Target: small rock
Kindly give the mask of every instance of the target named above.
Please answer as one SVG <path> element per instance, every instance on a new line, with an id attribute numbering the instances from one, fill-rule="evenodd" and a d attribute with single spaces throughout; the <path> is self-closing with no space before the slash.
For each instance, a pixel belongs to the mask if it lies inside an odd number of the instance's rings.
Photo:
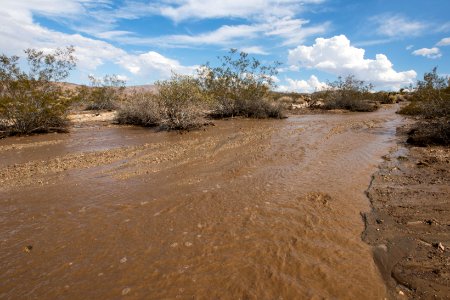
<path id="1" fill-rule="evenodd" d="M 379 219 L 377 218 L 376 220 L 377 224 L 381 224 L 385 222 L 384 221 L 383 219 Z"/>
<path id="2" fill-rule="evenodd" d="M 169 246 L 172 248 L 174 248 L 178 246 L 178 243 L 174 242 L 176 243 L 173 243 Z"/>
<path id="3" fill-rule="evenodd" d="M 124 263 L 127 262 L 127 258 L 126 257 L 122 257 L 124 258 L 120 259 L 120 263 Z"/>
<path id="4" fill-rule="evenodd" d="M 127 287 L 128 288 L 124 288 L 122 291 L 122 295 L 127 295 L 131 290 L 131 289 Z"/>
<path id="5" fill-rule="evenodd" d="M 185 246 L 187 247 L 191 247 L 193 244 L 194 243 L 189 242 L 185 242 Z"/>
<path id="6" fill-rule="evenodd" d="M 31 245 L 29 245 L 23 248 L 23 250 L 24 252 L 29 253 L 30 253 L 33 248 L 33 246 Z"/>
<path id="7" fill-rule="evenodd" d="M 433 220 L 429 219 L 430 220 L 425 220 L 425 223 L 429 225 L 432 225 L 433 224 Z"/>
<path id="8" fill-rule="evenodd" d="M 432 246 L 442 251 L 446 250 L 445 249 L 444 245 L 440 242 L 438 242 L 436 243 L 431 244 L 434 245 Z"/>
<path id="9" fill-rule="evenodd" d="M 403 295 L 401 296 L 405 295 L 403 291 L 399 291 L 399 293 L 398 291 L 399 295 Z"/>

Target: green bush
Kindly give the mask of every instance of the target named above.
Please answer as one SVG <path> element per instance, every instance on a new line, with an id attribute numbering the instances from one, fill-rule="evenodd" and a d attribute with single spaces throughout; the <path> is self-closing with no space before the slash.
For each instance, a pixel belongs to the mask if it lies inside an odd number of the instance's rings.
<path id="1" fill-rule="evenodd" d="M 255 118 L 261 118 L 282 117 L 282 107 L 278 105 L 271 105 L 269 90 L 274 87 L 273 75 L 274 77 L 277 73 L 278 62 L 270 66 L 264 66 L 257 60 L 253 58 L 249 58 L 247 53 L 241 52 L 238 55 L 236 49 L 231 49 L 230 54 L 221 58 L 221 65 L 217 67 L 212 67 L 208 64 L 201 67 L 198 71 L 198 76 L 200 85 L 203 91 L 213 100 L 212 111 L 211 115 L 215 117 L 228 117 L 241 116 Z"/>
<path id="2" fill-rule="evenodd" d="M 123 97 L 123 95 L 125 88 L 125 81 L 119 79 L 117 75 L 106 75 L 102 78 L 98 79 L 90 75 L 89 78 L 90 83 L 90 87 L 81 87 L 79 91 L 83 102 L 87 103 L 87 110 L 110 110 L 118 108 L 118 104 Z"/>
<path id="3" fill-rule="evenodd" d="M 28 134 L 38 132 L 60 131 L 65 130 L 67 113 L 73 98 L 71 92 L 65 89 L 58 82 L 68 77 L 70 72 L 75 66 L 74 47 L 68 47 L 63 49 L 57 49 L 53 52 L 48 54 L 34 49 L 25 49 L 28 65 L 28 72 L 23 71 L 20 67 L 18 56 L 12 56 L 0 55 L 0 130 L 4 135 L 19 134 Z"/>
<path id="4" fill-rule="evenodd" d="M 419 115 L 428 118 L 442 117 L 449 118 L 450 114 L 450 79 L 446 77 L 440 77 L 437 73 L 437 68 L 435 67 L 432 71 L 424 74 L 423 80 L 418 81 L 410 98 L 411 102 L 400 110 L 399 113 L 407 115 Z"/>
<path id="5" fill-rule="evenodd" d="M 160 107 L 162 120 L 161 125 L 168 129 L 190 129 L 198 127 L 206 123 L 204 117 L 206 113 L 206 107 L 209 101 L 208 95 L 202 90 L 198 80 L 191 76 L 186 76 L 173 74 L 170 80 L 158 81 L 156 85 L 158 91 L 156 97 Z"/>
<path id="6" fill-rule="evenodd" d="M 371 84 L 366 84 L 364 81 L 356 79 L 352 74 L 344 78 L 340 77 L 335 81 L 328 84 L 329 88 L 327 90 L 320 92 L 322 98 L 324 103 L 321 107 L 325 109 L 345 109 L 345 110 L 362 112 L 373 111 L 379 107 L 371 100 L 372 96 L 370 92 L 373 87 Z"/>

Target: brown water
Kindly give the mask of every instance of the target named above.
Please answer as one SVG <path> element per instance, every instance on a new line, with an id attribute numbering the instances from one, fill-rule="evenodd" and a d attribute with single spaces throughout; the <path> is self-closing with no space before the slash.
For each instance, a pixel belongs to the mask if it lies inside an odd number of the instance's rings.
<path id="1" fill-rule="evenodd" d="M 81 299 L 113 299 L 122 297 L 148 299 L 174 298 L 225 299 L 289 299 L 356 298 L 379 299 L 386 297 L 385 286 L 373 261 L 370 248 L 359 238 L 364 226 L 359 212 L 369 210 L 369 203 L 364 193 L 381 157 L 393 143 L 395 128 L 400 121 L 393 107 L 373 113 L 296 116 L 279 121 L 243 120 L 219 121 L 207 130 L 182 134 L 152 131 L 147 129 L 107 127 L 73 129 L 71 133 L 6 139 L 0 141 L 0 248 L 0 298 Z"/>

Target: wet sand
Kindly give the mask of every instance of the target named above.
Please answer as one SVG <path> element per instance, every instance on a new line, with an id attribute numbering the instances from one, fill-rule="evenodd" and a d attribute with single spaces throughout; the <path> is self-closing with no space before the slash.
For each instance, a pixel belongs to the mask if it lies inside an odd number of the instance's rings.
<path id="1" fill-rule="evenodd" d="M 0 298 L 28 298 L 113 299 L 125 296 L 132 299 L 190 298 L 207 299 L 316 299 L 328 298 L 350 299 L 382 299 L 388 295 L 383 279 L 373 259 L 371 247 L 360 239 L 364 224 L 360 213 L 370 211 L 370 202 L 364 193 L 383 156 L 396 142 L 395 129 L 403 121 L 395 114 L 396 106 L 372 113 L 294 116 L 284 120 L 240 120 L 216 121 L 216 126 L 183 134 L 130 127 L 107 126 L 96 124 L 71 129 L 71 133 L 0 139 L 0 200 L 3 208 L 0 214 L 0 245 L 1 249 Z"/>
<path id="2" fill-rule="evenodd" d="M 405 145 L 407 129 L 403 128 L 399 131 L 400 139 L 398 145 L 387 155 L 379 170 L 374 176 L 368 192 L 373 208 L 372 212 L 366 215 L 366 221 L 367 227 L 363 235 L 364 240 L 374 246 L 374 253 L 375 259 L 390 289 L 392 298 L 404 299 L 408 298 L 421 299 L 450 299 L 450 214 L 450 149 L 446 147 L 417 147 Z"/>

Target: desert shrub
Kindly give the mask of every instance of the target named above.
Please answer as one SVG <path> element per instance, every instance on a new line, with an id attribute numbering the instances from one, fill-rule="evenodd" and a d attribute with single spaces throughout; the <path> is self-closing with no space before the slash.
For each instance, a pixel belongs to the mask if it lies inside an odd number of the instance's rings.
<path id="1" fill-rule="evenodd" d="M 340 77 L 335 81 L 327 83 L 329 87 L 328 89 L 317 94 L 320 95 L 324 103 L 321 107 L 325 109 L 345 109 L 351 111 L 358 111 L 362 112 L 369 111 L 373 111 L 377 109 L 377 105 L 370 100 L 372 96 L 371 97 L 370 90 L 374 87 L 370 84 L 366 84 L 364 81 L 356 79 L 352 74 L 344 78 Z"/>
<path id="2" fill-rule="evenodd" d="M 397 95 L 382 91 L 377 91 L 379 92 L 374 92 L 369 95 L 368 95 L 372 101 L 383 104 L 393 104 L 397 103 Z"/>
<path id="3" fill-rule="evenodd" d="M 231 49 L 229 55 L 220 58 L 221 65 L 217 67 L 212 67 L 208 64 L 201 67 L 198 71 L 198 77 L 201 88 L 212 100 L 212 115 L 216 117 L 229 117 L 240 116 L 258 118 L 278 117 L 282 115 L 282 107 L 279 105 L 274 105 L 270 104 L 270 88 L 274 87 L 274 82 L 273 78 L 277 73 L 277 69 L 278 63 L 267 66 L 262 65 L 258 60 L 249 57 L 247 53 L 243 52 L 237 53 L 237 49 Z M 281 109 L 276 113 L 273 111 L 277 109 Z"/>
<path id="4" fill-rule="evenodd" d="M 73 95 L 58 82 L 68 77 L 70 72 L 75 66 L 74 47 L 68 47 L 63 49 L 57 49 L 53 52 L 46 54 L 42 51 L 30 49 L 25 50 L 28 67 L 28 72 L 21 69 L 18 56 L 12 56 L 0 55 L 0 130 L 5 134 L 26 134 L 38 132 L 59 131 L 64 130 L 66 123 L 66 117 Z"/>
<path id="5" fill-rule="evenodd" d="M 156 83 L 156 86 L 158 91 L 156 97 L 161 109 L 161 116 L 162 118 L 161 125 L 168 129 L 190 129 L 202 126 L 205 122 L 206 106 L 208 105 L 209 101 L 208 95 L 203 91 L 197 79 L 191 76 L 186 76 L 174 74 L 169 80 L 160 81 Z"/>
<path id="6" fill-rule="evenodd" d="M 128 96 L 126 100 L 122 103 L 120 105 L 117 111 L 116 121 L 120 124 L 129 124 L 143 126 L 147 127 L 160 125 L 161 121 L 161 110 L 160 106 L 156 97 L 153 93 L 137 92 Z"/>
<path id="7" fill-rule="evenodd" d="M 86 110 L 111 110 L 117 108 L 118 104 L 123 97 L 123 95 L 125 88 L 125 81 L 120 79 L 119 79 L 117 75 L 106 75 L 102 78 L 96 78 L 90 74 L 89 79 L 90 83 L 90 87 L 80 87 L 79 93 L 87 105 Z"/>
<path id="8" fill-rule="evenodd" d="M 422 117 L 420 121 L 416 123 L 408 134 L 409 136 L 407 140 L 408 143 L 419 146 L 440 145 L 450 145 L 450 79 L 446 77 L 438 76 L 436 66 L 432 71 L 424 74 L 423 79 L 418 81 L 415 87 L 412 87 L 413 92 L 409 94 L 410 103 L 400 109 L 399 113 L 409 115 Z"/>
<path id="9" fill-rule="evenodd" d="M 424 74 L 423 80 L 419 80 L 416 85 L 412 94 L 409 99 L 411 102 L 400 110 L 399 113 L 407 115 L 419 115 L 428 118 L 444 117 L 449 119 L 450 113 L 450 78 L 438 76 L 436 66 L 432 71 Z"/>
<path id="10" fill-rule="evenodd" d="M 441 145 L 450 146 L 450 122 L 449 118 L 436 118 L 434 119 L 429 119 L 423 120 L 415 124 L 412 129 L 408 133 L 408 137 L 407 142 L 412 145 L 421 146 Z"/>

